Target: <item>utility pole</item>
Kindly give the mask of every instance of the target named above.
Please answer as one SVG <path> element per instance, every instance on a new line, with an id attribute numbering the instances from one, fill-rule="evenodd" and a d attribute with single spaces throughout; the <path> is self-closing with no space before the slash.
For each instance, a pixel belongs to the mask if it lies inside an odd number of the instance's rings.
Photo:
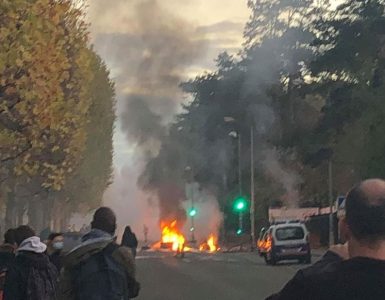
<path id="1" fill-rule="evenodd" d="M 329 204 L 330 208 L 329 223 L 329 246 L 334 244 L 335 239 L 334 238 L 334 228 L 333 223 L 334 225 L 333 214 L 333 208 L 334 204 L 333 195 L 333 182 L 332 163 L 332 158 L 329 159 L 328 168 L 328 174 L 329 194 Z"/>
<path id="2" fill-rule="evenodd" d="M 250 133 L 251 137 L 251 166 L 250 164 L 251 170 L 251 196 L 250 203 L 251 201 L 250 210 L 251 230 L 251 243 L 252 243 L 251 247 L 252 251 L 254 251 L 256 243 L 255 230 L 255 196 L 254 175 L 254 128 L 252 125 L 251 127 Z"/>

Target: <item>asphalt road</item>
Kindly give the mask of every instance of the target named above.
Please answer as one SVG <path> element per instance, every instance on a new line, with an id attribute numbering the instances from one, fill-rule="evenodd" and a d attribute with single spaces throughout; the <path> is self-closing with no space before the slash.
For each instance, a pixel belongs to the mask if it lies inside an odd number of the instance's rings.
<path id="1" fill-rule="evenodd" d="M 291 263 L 282 263 L 277 266 L 266 266 L 263 260 L 253 253 L 234 253 L 230 254 L 220 253 L 214 255 L 208 254 L 186 254 L 185 259 L 175 258 L 169 253 L 146 252 L 137 254 L 137 274 L 142 286 L 141 294 L 137 299 L 142 300 L 236 300 L 263 299 L 274 292 L 279 290 L 294 274 L 299 269 L 305 266 Z"/>

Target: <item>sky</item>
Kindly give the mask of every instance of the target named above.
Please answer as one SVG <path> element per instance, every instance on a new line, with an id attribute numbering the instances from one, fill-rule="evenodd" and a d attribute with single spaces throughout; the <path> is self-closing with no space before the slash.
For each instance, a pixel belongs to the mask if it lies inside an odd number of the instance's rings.
<path id="1" fill-rule="evenodd" d="M 127 110 L 127 99 L 133 94 L 146 93 L 143 89 L 156 89 L 156 95 L 160 94 L 165 97 L 153 98 L 160 103 L 150 103 L 150 108 L 162 116 L 164 124 L 171 121 L 181 103 L 187 101 L 179 91 L 178 83 L 214 69 L 216 56 L 225 50 L 235 54 L 241 49 L 243 38 L 243 28 L 250 14 L 245 0 L 90 0 L 87 15 L 91 28 L 91 40 L 96 50 L 106 63 L 111 72 L 111 76 L 116 85 L 117 111 L 114 139 L 114 178 L 113 183 L 106 192 L 104 201 L 117 212 L 120 234 L 125 224 L 130 223 L 136 232 L 141 232 L 145 223 L 150 229 L 150 238 L 157 239 L 158 210 L 152 201 L 136 187 L 137 177 L 143 168 L 143 158 L 140 152 L 140 148 L 127 132 L 126 119 L 123 115 L 131 115 Z M 148 66 L 149 71 L 143 70 L 143 62 L 147 62 L 149 55 L 154 57 L 155 61 Z M 174 77 L 168 83 L 163 76 L 153 76 L 154 72 L 163 75 L 170 68 L 166 77 Z M 171 60 L 172 64 L 163 64 L 161 60 Z M 170 35 L 174 36 L 176 40 L 168 41 Z M 166 44 L 161 43 L 164 38 Z M 166 43 L 176 43 L 171 45 Z"/>

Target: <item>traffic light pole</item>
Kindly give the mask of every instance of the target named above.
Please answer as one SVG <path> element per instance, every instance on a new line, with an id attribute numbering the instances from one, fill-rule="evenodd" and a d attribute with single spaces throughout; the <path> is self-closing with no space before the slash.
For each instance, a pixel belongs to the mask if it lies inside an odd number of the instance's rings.
<path id="1" fill-rule="evenodd" d="M 241 211 L 239 214 L 239 229 L 241 230 L 241 234 L 243 231 L 243 214 Z"/>
<path id="2" fill-rule="evenodd" d="M 328 165 L 328 174 L 329 180 L 328 178 L 329 190 L 329 204 L 330 208 L 329 221 L 329 246 L 333 245 L 335 242 L 334 234 L 334 230 L 333 209 L 334 204 L 333 195 L 333 176 L 332 167 L 333 167 L 332 163 L 332 159 L 330 157 Z"/>
<path id="3" fill-rule="evenodd" d="M 239 131 L 238 134 L 238 176 L 239 192 L 239 196 L 242 196 L 242 174 L 241 163 L 241 159 L 242 155 L 241 154 L 241 146 L 242 148 L 241 139 L 241 135 Z M 239 214 L 239 229 L 241 232 L 242 234 L 243 230 L 243 215 L 241 211 Z"/>
<path id="4" fill-rule="evenodd" d="M 251 172 L 251 188 L 250 211 L 251 231 L 251 249 L 253 252 L 256 245 L 255 224 L 255 197 L 254 176 L 254 128 L 252 125 L 250 130 L 251 140 L 251 166 L 250 164 Z"/>

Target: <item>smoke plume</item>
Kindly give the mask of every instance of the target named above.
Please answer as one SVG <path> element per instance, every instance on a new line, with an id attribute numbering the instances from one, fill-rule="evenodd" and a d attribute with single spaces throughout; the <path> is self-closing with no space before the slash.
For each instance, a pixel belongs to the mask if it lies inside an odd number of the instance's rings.
<path id="1" fill-rule="evenodd" d="M 135 168 L 135 172 L 131 171 L 126 180 L 135 181 L 150 162 L 152 158 L 158 155 L 166 141 L 169 124 L 180 109 L 180 104 L 186 101 L 179 87 L 192 65 L 204 54 L 205 44 L 203 33 L 197 31 L 195 26 L 174 15 L 171 11 L 167 10 L 161 1 L 153 0 L 132 0 L 131 11 L 123 13 L 127 6 L 126 1 L 118 0 L 114 5 L 122 9 L 115 11 L 117 19 L 122 21 L 112 33 L 105 32 L 96 36 L 95 43 L 102 57 L 109 57 L 107 61 L 115 77 L 115 81 L 118 94 L 118 111 L 120 127 L 131 147 L 135 149 L 133 159 L 140 162 L 142 169 Z M 160 182 L 148 177 L 139 183 L 141 188 L 151 193 L 145 196 L 141 193 L 141 201 L 157 198 L 159 207 L 159 215 L 161 219 L 170 219 L 175 218 L 182 222 L 185 218 L 185 212 L 183 208 L 184 192 L 170 177 L 166 177 Z M 110 4 L 106 1 L 99 3 L 98 10 L 93 12 L 93 18 L 100 17 L 103 25 L 103 18 L 110 18 L 108 11 Z M 116 189 L 119 183 L 115 183 L 109 190 L 108 198 L 121 198 Z M 124 174 L 115 174 L 115 180 L 120 180 Z M 162 171 L 154 168 L 154 176 Z M 137 193 L 133 187 L 130 194 Z M 166 159 L 171 159 L 168 154 Z"/>

